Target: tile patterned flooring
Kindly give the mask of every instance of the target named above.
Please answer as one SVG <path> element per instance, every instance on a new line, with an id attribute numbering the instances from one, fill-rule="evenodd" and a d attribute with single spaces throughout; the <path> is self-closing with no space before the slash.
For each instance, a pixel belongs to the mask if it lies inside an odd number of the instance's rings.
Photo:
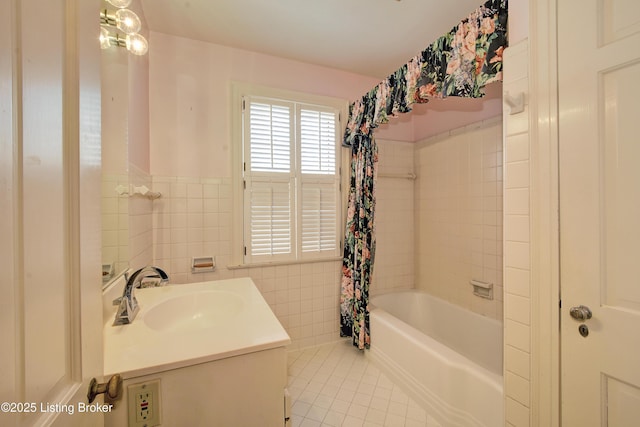
<path id="1" fill-rule="evenodd" d="M 359 351 L 351 345 L 350 339 L 319 346 L 293 351 L 288 354 L 288 387 L 292 400 L 291 427 L 381 427 L 442 427 L 426 411 L 410 398 Z"/>

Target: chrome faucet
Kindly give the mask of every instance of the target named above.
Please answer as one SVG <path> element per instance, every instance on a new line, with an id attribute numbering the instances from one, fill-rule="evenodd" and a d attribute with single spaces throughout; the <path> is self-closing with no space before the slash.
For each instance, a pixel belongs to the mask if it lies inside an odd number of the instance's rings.
<path id="1" fill-rule="evenodd" d="M 155 266 L 145 266 L 132 274 L 127 280 L 122 297 L 113 301 L 114 305 L 118 305 L 118 308 L 113 326 L 129 324 L 133 321 L 139 310 L 138 302 L 134 294 L 134 288 L 140 287 L 142 280 L 146 277 L 159 277 L 161 286 L 169 281 L 169 278 L 165 271 Z"/>

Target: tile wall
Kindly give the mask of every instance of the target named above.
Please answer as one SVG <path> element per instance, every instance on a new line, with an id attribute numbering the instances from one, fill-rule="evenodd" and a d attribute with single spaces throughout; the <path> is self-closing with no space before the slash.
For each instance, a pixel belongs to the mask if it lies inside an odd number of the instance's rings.
<path id="1" fill-rule="evenodd" d="M 505 150 L 504 231 L 504 283 L 505 297 L 504 308 L 505 344 L 504 355 L 505 407 L 506 411 L 505 418 L 508 426 L 526 427 L 530 425 L 530 370 L 531 348 L 530 298 L 531 294 L 530 237 L 530 166 L 529 115 L 527 106 L 523 112 L 511 115 L 506 107 L 504 116 Z M 528 93 L 528 44 L 526 40 L 507 48 L 504 55 L 505 70 L 504 75 L 504 91 L 513 94 Z"/>
<path id="2" fill-rule="evenodd" d="M 153 220 L 154 262 L 167 268 L 171 273 L 171 282 L 176 283 L 185 283 L 234 277 L 223 268 L 213 273 L 191 273 L 190 265 L 192 257 L 205 256 L 215 256 L 219 266 L 225 266 L 231 263 L 232 200 L 230 179 L 209 179 L 153 176 L 153 189 L 162 193 L 163 197 L 154 201 Z"/>
<path id="3" fill-rule="evenodd" d="M 103 174 L 102 181 L 102 252 L 103 264 L 114 264 L 114 270 L 116 274 L 129 267 L 134 268 L 139 268 L 152 263 L 153 254 L 152 212 L 154 206 L 152 200 L 137 196 L 119 195 L 116 191 L 116 187 L 122 186 L 129 191 L 130 184 L 137 186 L 145 186 L 150 189 L 152 188 L 151 178 L 145 173 L 130 165 L 131 171 L 127 174 Z"/>
<path id="4" fill-rule="evenodd" d="M 417 271 L 423 289 L 489 316 L 501 318 L 502 308 L 501 274 L 502 172 L 501 133 L 500 121 L 490 120 L 447 133 L 416 144 L 383 140 L 379 141 L 380 160 L 377 193 L 377 249 L 372 294 L 415 287 Z M 142 198 L 111 198 L 111 224 L 121 222 L 125 228 L 124 234 L 105 230 L 106 241 L 128 235 L 129 245 L 121 248 L 124 257 L 129 256 L 132 268 L 154 263 L 166 269 L 174 284 L 250 276 L 291 336 L 294 349 L 334 341 L 338 336 L 338 308 L 341 261 L 236 269 L 230 269 L 232 244 L 232 190 L 230 178 L 200 178 L 153 176 L 134 170 L 125 178 L 136 185 L 145 185 L 162 194 L 162 198 L 152 201 Z M 468 280 L 472 277 L 496 283 L 496 298 L 493 303 L 472 296 Z M 210 273 L 191 273 L 191 257 L 215 255 L 218 269 Z M 478 178 L 466 190 L 461 180 L 469 181 L 474 172 Z M 113 190 L 117 180 L 105 176 L 105 185 Z M 414 171 L 418 176 L 417 180 L 398 178 Z M 128 217 L 116 203 L 127 201 Z M 464 241 L 471 242 L 472 251 L 463 250 Z M 427 229 L 441 233 L 436 236 L 425 234 Z M 468 200 L 463 197 L 467 194 L 478 194 Z M 463 210 L 471 216 L 463 221 Z M 466 173 L 460 166 L 470 167 Z"/>
<path id="5" fill-rule="evenodd" d="M 102 264 L 113 264 L 115 273 L 123 271 L 129 264 L 129 249 L 128 245 L 129 235 L 129 199 L 118 195 L 116 188 L 120 185 L 127 187 L 129 181 L 128 174 L 116 175 L 103 174 L 102 179 Z"/>
<path id="6" fill-rule="evenodd" d="M 407 174 L 414 173 L 413 159 L 414 153 L 414 143 L 378 140 L 379 155 L 378 176 L 376 191 L 376 228 L 377 242 L 373 281 L 370 291 L 371 295 L 402 289 L 410 289 L 414 287 L 414 234 L 413 230 L 414 212 L 414 180 L 405 178 Z"/>
<path id="7" fill-rule="evenodd" d="M 152 213 L 156 202 L 144 197 L 138 196 L 129 197 L 129 244 L 130 266 L 135 269 L 143 267 L 150 264 L 153 257 Z M 135 186 L 144 186 L 154 191 L 150 176 L 132 165 L 130 165 L 129 179 L 131 184 Z"/>
<path id="8" fill-rule="evenodd" d="M 470 310 L 499 320 L 503 318 L 502 235 L 503 176 L 502 125 L 499 117 L 450 131 L 417 143 L 415 149 L 416 172 L 418 176 L 415 192 L 416 208 L 416 287 Z M 490 300 L 474 296 L 469 282 L 472 278 L 494 284 L 494 299 Z"/>
<path id="9" fill-rule="evenodd" d="M 336 340 L 338 336 L 338 310 L 340 273 L 341 263 L 337 261 L 236 269 L 226 268 L 232 262 L 232 205 L 231 178 L 193 178 L 153 176 L 153 190 L 162 192 L 164 197 L 154 202 L 153 218 L 154 264 L 165 267 L 174 284 L 226 279 L 236 277 L 251 277 L 272 309 L 291 337 L 293 342 L 291 349 L 306 347 Z M 191 258 L 199 256 L 216 256 L 217 271 L 204 273 L 192 273 L 190 268 Z"/>
<path id="10" fill-rule="evenodd" d="M 226 268 L 232 263 L 232 187 L 230 178 L 198 178 L 153 176 L 150 188 L 163 194 L 161 198 L 152 202 L 152 220 L 153 264 L 166 268 L 174 284 L 239 277 L 251 277 L 291 337 L 294 349 L 334 341 L 339 337 L 339 290 L 341 261 L 336 261 L 235 269 Z M 413 223 L 413 182 L 405 179 L 390 179 L 380 178 L 378 192 L 378 249 L 373 293 L 393 289 L 413 287 L 413 234 L 410 227 L 398 226 Z M 383 141 L 381 145 L 381 171 L 406 173 L 412 170 L 412 144 Z M 191 258 L 199 256 L 215 256 L 218 267 L 215 272 L 192 273 L 190 268 Z M 146 242 L 144 219 L 149 212 L 142 207 L 137 211 L 140 220 L 138 226 L 138 242 Z"/>

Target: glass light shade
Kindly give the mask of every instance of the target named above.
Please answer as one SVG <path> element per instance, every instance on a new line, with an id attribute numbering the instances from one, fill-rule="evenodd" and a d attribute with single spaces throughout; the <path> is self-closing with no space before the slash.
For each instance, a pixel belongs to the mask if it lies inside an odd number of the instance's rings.
<path id="1" fill-rule="evenodd" d="M 107 2 L 118 8 L 125 8 L 129 6 L 131 4 L 132 0 L 107 0 Z"/>
<path id="2" fill-rule="evenodd" d="M 148 49 L 148 43 L 146 39 L 142 35 L 138 34 L 131 34 L 126 36 L 126 47 L 128 51 L 136 55 L 143 55 L 147 53 Z"/>
<path id="3" fill-rule="evenodd" d="M 133 12 L 127 9 L 120 9 L 115 12 L 116 27 L 126 34 L 133 34 L 139 32 L 141 28 L 141 22 L 138 16 Z"/>
<path id="4" fill-rule="evenodd" d="M 110 34 L 109 32 L 106 28 L 102 27 L 100 29 L 100 34 L 99 38 L 100 46 L 102 49 L 106 49 L 110 47 L 111 46 L 110 39 Z"/>

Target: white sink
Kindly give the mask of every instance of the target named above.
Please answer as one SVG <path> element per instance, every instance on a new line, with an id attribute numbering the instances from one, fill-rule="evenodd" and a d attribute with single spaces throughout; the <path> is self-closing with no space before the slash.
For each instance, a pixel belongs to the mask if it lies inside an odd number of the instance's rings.
<path id="1" fill-rule="evenodd" d="M 244 354 L 285 346 L 290 343 L 290 338 L 250 278 L 232 279 L 134 290 L 140 309 L 132 324 L 112 326 L 116 308 L 110 304 L 115 295 L 103 295 L 106 312 L 104 330 L 104 364 L 105 376 L 120 373 L 126 379 Z"/>
<path id="2" fill-rule="evenodd" d="M 149 328 L 159 331 L 168 332 L 190 331 L 210 328 L 223 319 L 230 319 L 240 313 L 243 306 L 243 299 L 236 294 L 222 291 L 202 291 L 202 292 L 176 296 L 168 299 L 152 307 L 145 314 L 143 320 Z"/>

